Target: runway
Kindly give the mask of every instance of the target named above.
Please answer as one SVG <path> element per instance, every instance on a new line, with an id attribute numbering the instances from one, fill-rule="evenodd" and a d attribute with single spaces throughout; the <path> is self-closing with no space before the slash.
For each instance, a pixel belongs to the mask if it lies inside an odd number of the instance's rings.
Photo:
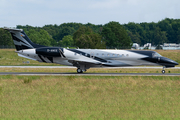
<path id="1" fill-rule="evenodd" d="M 18 75 L 33 76 L 180 76 L 180 73 L 168 73 L 164 74 L 160 73 L 85 73 L 79 74 L 75 72 L 73 73 L 51 73 L 35 72 L 0 72 L 0 75 Z"/>
<path id="2" fill-rule="evenodd" d="M 0 66 L 0 68 L 75 68 L 77 67 L 69 66 Z M 148 68 L 157 69 L 162 69 L 162 67 L 152 67 L 146 66 L 143 66 L 139 67 L 104 67 L 102 68 L 111 69 L 124 68 L 127 69 L 125 68 L 136 69 Z M 172 68 L 167 68 L 170 69 L 180 69 L 180 67 L 174 67 Z"/>
<path id="3" fill-rule="evenodd" d="M 81 74 L 76 73 L 78 72 L 66 73 L 55 73 L 39 72 L 0 72 L 0 75 L 22 75 L 33 76 L 31 75 L 40 76 L 180 76 L 180 73 L 168 73 L 164 74 L 160 73 L 91 73 L 85 72 Z M 75 68 L 77 67 L 65 66 L 0 66 L 0 68 L 59 68 L 61 69 L 65 68 L 63 69 L 70 68 Z M 105 69 L 113 69 L 122 68 L 127 69 L 125 68 L 136 69 L 144 69 L 142 68 L 150 69 L 148 68 L 155 69 L 162 69 L 162 67 L 149 67 L 144 66 L 140 67 L 108 67 Z M 180 69 L 180 67 L 175 67 L 173 68 L 167 68 L 170 69 Z"/>

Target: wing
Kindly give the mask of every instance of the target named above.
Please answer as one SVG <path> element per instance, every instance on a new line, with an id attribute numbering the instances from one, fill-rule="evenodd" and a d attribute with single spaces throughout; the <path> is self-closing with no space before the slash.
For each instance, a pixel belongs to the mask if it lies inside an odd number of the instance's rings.
<path id="1" fill-rule="evenodd" d="M 101 65 L 102 63 L 95 60 L 90 60 L 76 59 L 72 59 L 74 60 L 69 60 L 67 61 L 71 63 L 75 66 L 82 65 L 91 65 L 92 66 L 97 65 Z"/>

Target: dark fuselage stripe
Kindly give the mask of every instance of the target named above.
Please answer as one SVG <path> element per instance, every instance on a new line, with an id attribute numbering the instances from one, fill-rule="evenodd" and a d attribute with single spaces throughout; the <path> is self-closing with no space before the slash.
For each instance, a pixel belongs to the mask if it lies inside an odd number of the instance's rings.
<path id="1" fill-rule="evenodd" d="M 50 60 L 53 64 L 53 57 L 47 57 L 49 61 Z"/>
<path id="2" fill-rule="evenodd" d="M 39 54 L 38 57 L 42 60 L 40 61 L 46 62 Z"/>
<path id="3" fill-rule="evenodd" d="M 60 53 L 60 55 L 61 55 L 65 58 L 66 58 L 61 49 L 59 49 Z"/>
<path id="4" fill-rule="evenodd" d="M 134 50 L 127 50 L 127 51 L 139 54 L 144 55 L 150 57 L 152 57 L 153 53 L 156 53 L 153 51 L 146 51 Z"/>
<path id="5" fill-rule="evenodd" d="M 87 53 L 79 51 L 80 50 L 72 49 L 67 49 L 78 54 L 80 54 L 86 57 L 91 58 L 98 61 L 102 62 L 106 62 L 108 61 L 101 58 L 99 58 L 95 56 L 90 57 L 92 56 L 91 55 Z"/>

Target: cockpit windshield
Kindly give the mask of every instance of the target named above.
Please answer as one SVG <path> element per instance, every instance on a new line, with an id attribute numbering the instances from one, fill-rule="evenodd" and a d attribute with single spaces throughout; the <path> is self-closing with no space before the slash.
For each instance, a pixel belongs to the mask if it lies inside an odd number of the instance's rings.
<path id="1" fill-rule="evenodd" d="M 155 54 L 154 52 L 152 56 L 155 57 L 161 57 L 161 55 L 159 53 L 155 52 Z"/>

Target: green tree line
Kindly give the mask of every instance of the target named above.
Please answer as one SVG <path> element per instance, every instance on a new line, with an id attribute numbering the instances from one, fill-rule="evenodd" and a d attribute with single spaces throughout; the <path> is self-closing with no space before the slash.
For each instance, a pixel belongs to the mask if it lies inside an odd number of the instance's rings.
<path id="1" fill-rule="evenodd" d="M 146 43 L 153 43 L 151 44 L 156 45 L 166 43 L 180 43 L 180 19 L 171 19 L 167 18 L 157 23 L 151 22 L 153 23 L 139 23 L 141 24 L 131 22 L 127 24 L 124 25 L 125 28 L 128 32 L 129 36 L 130 36 L 132 41 L 140 44 L 141 45 L 145 44 Z"/>
<path id="2" fill-rule="evenodd" d="M 132 44 L 133 43 L 137 43 L 141 45 L 143 45 L 146 43 L 152 43 L 152 45 L 156 45 L 165 43 L 180 43 L 180 19 L 171 19 L 167 18 L 165 19 L 160 21 L 156 23 L 153 22 L 149 23 L 143 22 L 145 23 L 137 23 L 131 22 L 127 24 L 121 24 L 117 22 L 110 22 L 104 25 L 95 25 L 90 23 L 86 24 L 76 23 L 64 23 L 60 25 L 46 25 L 42 27 L 34 27 L 27 25 L 25 26 L 17 25 L 18 30 L 19 29 L 23 29 L 31 40 L 35 43 L 47 46 L 58 46 L 67 47 L 72 46 L 82 48 L 130 48 Z M 9 32 L 6 31 L 1 28 L 0 29 L 0 46 L 5 45 L 9 46 L 13 45 L 12 39 Z"/>

